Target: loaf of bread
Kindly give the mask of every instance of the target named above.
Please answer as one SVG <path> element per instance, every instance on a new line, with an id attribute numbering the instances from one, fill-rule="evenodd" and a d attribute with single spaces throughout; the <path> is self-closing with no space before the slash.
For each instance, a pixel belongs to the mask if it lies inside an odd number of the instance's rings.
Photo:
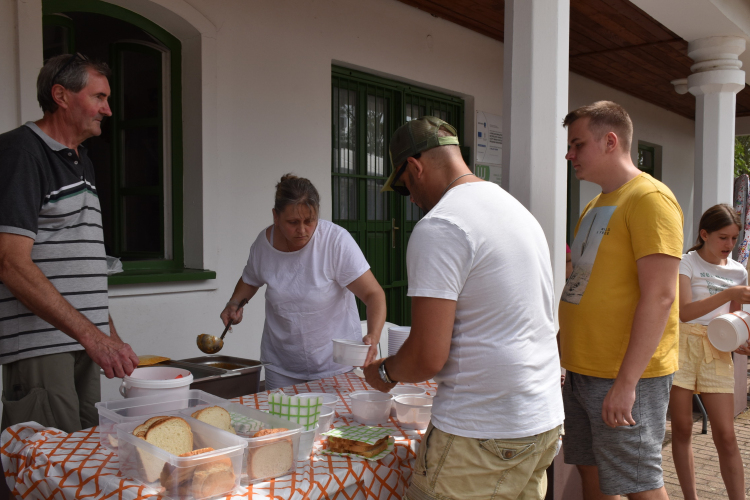
<path id="1" fill-rule="evenodd" d="M 379 454 L 387 448 L 389 441 L 389 436 L 385 436 L 373 444 L 331 436 L 327 438 L 327 449 L 332 452 L 357 454 L 366 458 L 370 458 Z"/>
<path id="2" fill-rule="evenodd" d="M 236 434 L 235 430 L 231 423 L 231 416 L 227 410 L 219 406 L 213 406 L 196 411 L 191 416 L 196 419 L 223 430 Z"/>
<path id="3" fill-rule="evenodd" d="M 280 476 L 290 471 L 294 464 L 294 452 L 292 439 L 289 437 L 283 437 L 276 440 L 270 439 L 263 442 L 255 447 L 250 447 L 248 451 L 247 468 L 246 472 L 249 480 L 254 480 Z M 268 436 L 278 433 L 289 431 L 285 428 L 280 428 L 276 429 L 262 429 L 254 434 L 253 438 Z M 256 446 L 251 441 L 250 446 Z"/>

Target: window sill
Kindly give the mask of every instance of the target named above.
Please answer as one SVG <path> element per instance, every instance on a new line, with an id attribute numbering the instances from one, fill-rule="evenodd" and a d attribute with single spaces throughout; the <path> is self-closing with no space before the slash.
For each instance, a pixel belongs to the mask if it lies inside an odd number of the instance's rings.
<path id="1" fill-rule="evenodd" d="M 108 285 L 123 285 L 190 281 L 200 281 L 216 279 L 216 271 L 193 269 L 159 270 L 140 269 L 142 270 L 129 270 L 109 276 L 108 279 Z"/>

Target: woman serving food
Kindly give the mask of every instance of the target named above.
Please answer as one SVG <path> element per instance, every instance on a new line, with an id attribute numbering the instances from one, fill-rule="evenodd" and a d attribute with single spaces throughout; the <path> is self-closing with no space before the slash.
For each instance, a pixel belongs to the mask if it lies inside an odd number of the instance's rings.
<path id="1" fill-rule="evenodd" d="M 268 364 L 265 373 L 266 389 L 270 390 L 331 376 L 350 371 L 352 367 L 334 363 L 332 357 L 332 339 L 360 340 L 370 345 L 366 364 L 377 358 L 377 346 L 386 316 L 385 294 L 372 273 L 362 252 L 348 231 L 328 221 L 319 219 L 319 193 L 309 180 L 288 173 L 277 183 L 272 225 L 260 232 L 251 247 L 248 261 L 231 297 L 220 316 L 226 327 L 230 319 L 237 325 L 242 319 L 243 309 L 238 307 L 243 299 L 251 299 L 262 285 L 267 285 L 265 309 L 266 316 L 261 344 L 261 361 Z M 363 339 L 355 296 L 365 303 L 367 313 L 367 334 Z"/>

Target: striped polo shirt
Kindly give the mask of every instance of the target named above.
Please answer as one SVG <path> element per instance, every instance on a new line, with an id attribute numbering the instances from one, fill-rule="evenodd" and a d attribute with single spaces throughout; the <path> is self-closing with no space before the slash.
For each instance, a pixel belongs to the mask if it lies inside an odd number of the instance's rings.
<path id="1" fill-rule="evenodd" d="M 95 185 L 93 166 L 83 146 L 78 147 L 78 153 L 55 141 L 31 121 L 0 136 L 0 232 L 18 234 L 34 239 L 31 256 L 33 261 L 67 301 L 105 333 L 109 334 L 108 314 L 107 271 L 100 205 Z M 0 282 L 0 364 L 37 356 L 84 349 L 78 342 L 29 311 L 9 290 L 6 285 Z"/>

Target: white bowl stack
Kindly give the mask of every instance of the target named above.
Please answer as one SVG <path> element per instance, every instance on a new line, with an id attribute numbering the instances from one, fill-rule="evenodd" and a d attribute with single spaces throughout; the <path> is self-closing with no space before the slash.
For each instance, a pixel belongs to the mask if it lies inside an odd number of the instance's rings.
<path id="1" fill-rule="evenodd" d="M 396 354 L 409 336 L 411 327 L 407 326 L 394 326 L 389 328 L 388 333 L 388 356 L 392 356 Z"/>

